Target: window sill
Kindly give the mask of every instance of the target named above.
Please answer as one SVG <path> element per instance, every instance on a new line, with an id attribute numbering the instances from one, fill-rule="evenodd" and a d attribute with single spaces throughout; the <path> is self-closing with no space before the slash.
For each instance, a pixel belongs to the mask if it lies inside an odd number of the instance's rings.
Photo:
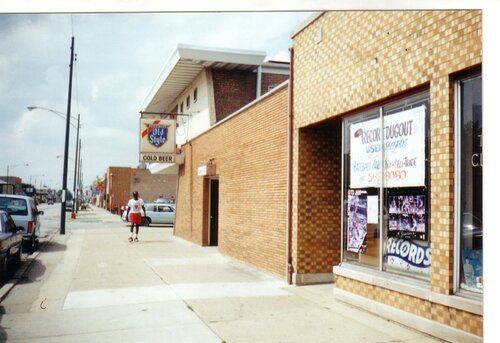
<path id="1" fill-rule="evenodd" d="M 483 302 L 480 300 L 470 299 L 455 295 L 447 295 L 431 292 L 429 283 L 403 276 L 396 275 L 354 265 L 345 262 L 340 265 L 333 267 L 333 272 L 335 276 L 340 276 L 380 287 L 435 303 L 469 312 L 478 315 L 483 315 Z"/>

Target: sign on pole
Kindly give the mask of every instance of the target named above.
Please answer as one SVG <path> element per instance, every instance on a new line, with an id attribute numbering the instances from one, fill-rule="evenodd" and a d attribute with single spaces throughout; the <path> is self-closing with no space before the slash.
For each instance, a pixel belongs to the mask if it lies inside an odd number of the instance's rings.
<path id="1" fill-rule="evenodd" d="M 175 163 L 175 157 L 176 149 L 175 138 L 176 120 L 172 119 L 146 118 L 140 118 L 140 162 L 155 163 Z"/>

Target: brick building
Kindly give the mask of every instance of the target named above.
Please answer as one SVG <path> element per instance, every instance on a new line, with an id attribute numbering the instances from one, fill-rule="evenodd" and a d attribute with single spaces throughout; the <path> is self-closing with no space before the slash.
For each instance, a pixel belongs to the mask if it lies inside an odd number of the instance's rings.
<path id="1" fill-rule="evenodd" d="M 482 101 L 481 74 L 482 52 L 482 11 L 371 11 L 367 12 L 326 12 L 313 17 L 293 34 L 292 82 L 293 148 L 292 267 L 296 283 L 335 279 L 335 297 L 444 339 L 457 342 L 480 342 L 483 334 L 482 269 Z"/>
<path id="2" fill-rule="evenodd" d="M 160 113 L 177 113 L 176 145 L 179 147 L 207 130 L 212 126 L 280 84 L 289 78 L 289 62 L 265 61 L 265 52 L 244 50 L 222 49 L 199 47 L 180 44 L 172 54 L 143 103 L 141 113 L 147 114 L 151 113 L 163 117 Z M 154 173 L 162 173 L 177 165 L 173 163 L 152 164 L 149 169 Z"/>
<path id="3" fill-rule="evenodd" d="M 237 106 L 228 101 L 215 101 L 206 106 L 210 124 L 179 141 L 185 160 L 180 166 L 175 234 L 201 245 L 217 245 L 222 253 L 286 277 L 296 285 L 335 281 L 334 294 L 337 298 L 446 340 L 457 342 L 481 342 L 483 333 L 482 266 L 482 78 L 482 11 L 322 12 L 312 17 L 293 34 L 290 81 L 231 114 Z M 156 111 L 174 110 L 182 114 L 184 106 L 203 88 L 190 80 L 191 84 L 165 101 Z M 227 72 L 219 70 L 195 74 L 212 82 Z M 159 90 L 150 104 L 146 109 L 153 112 L 161 97 Z M 225 77 L 227 84 L 221 91 L 235 89 L 229 77 Z M 209 65 L 200 55 L 190 60 Z M 228 113 L 215 113 L 215 107 L 227 109 Z M 241 107 L 250 99 L 238 94 L 243 98 Z M 215 86 L 205 92 L 219 92 Z"/>
<path id="4" fill-rule="evenodd" d="M 3 181 L 0 185 L 0 189 L 1 191 L 0 193 L 11 194 L 24 194 L 24 191 L 22 187 L 22 180 L 20 177 L 14 176 L 0 176 L 0 180 Z"/>
<path id="5" fill-rule="evenodd" d="M 179 45 L 170 58 L 143 106 L 143 113 L 177 113 L 176 145 L 181 148 L 182 162 L 178 164 L 154 164 L 149 168 L 155 175 L 165 173 L 175 167 L 179 168 L 175 234 L 201 245 L 218 245 L 220 251 L 226 254 L 284 276 L 286 264 L 285 255 L 286 200 L 288 87 L 283 82 L 289 79 L 289 62 L 264 61 L 265 52 L 207 48 Z M 207 173 L 198 171 L 199 167 L 207 169 Z"/>
<path id="6" fill-rule="evenodd" d="M 286 236 L 287 162 L 288 83 L 284 83 L 269 93 L 226 118 L 182 147 L 186 157 L 185 163 L 179 167 L 179 183 L 176 213 L 175 235 L 205 246 L 218 246 L 220 252 L 285 277 Z"/>
<path id="7" fill-rule="evenodd" d="M 113 167 L 108 167 L 105 176 L 105 202 L 104 206 L 107 210 L 112 211 L 126 205 L 132 196 L 132 192 L 136 189 L 139 193 L 141 198 L 146 202 L 152 202 L 160 197 L 171 198 L 175 198 L 177 185 L 177 175 L 172 168 L 170 174 L 162 174 L 156 175 L 151 173 L 147 168 Z"/>

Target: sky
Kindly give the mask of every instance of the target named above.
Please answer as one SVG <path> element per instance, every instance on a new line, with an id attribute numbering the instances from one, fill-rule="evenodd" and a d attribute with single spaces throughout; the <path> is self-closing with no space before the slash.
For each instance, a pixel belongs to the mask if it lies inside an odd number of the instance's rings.
<path id="1" fill-rule="evenodd" d="M 168 59 L 179 43 L 208 47 L 265 51 L 269 59 L 288 60 L 292 32 L 312 14 L 305 12 L 242 12 L 236 13 L 182 13 L 72 14 L 0 14 L 0 136 L 4 143 L 0 151 L 0 175 L 6 175 L 9 165 L 9 175 L 22 177 L 24 183 L 41 184 L 60 189 L 62 184 L 65 131 L 65 120 L 53 112 L 39 109 L 28 111 L 27 106 L 45 107 L 65 114 L 67 110 L 71 37 L 75 37 L 76 60 L 74 64 L 71 114 L 76 117 L 80 113 L 84 186 L 90 184 L 97 176 L 103 177 L 108 166 L 124 166 L 137 167 L 139 155 L 139 123 L 138 110 Z M 70 133 L 68 179 L 68 188 L 72 189 L 73 184 L 76 131 L 72 126 Z"/>

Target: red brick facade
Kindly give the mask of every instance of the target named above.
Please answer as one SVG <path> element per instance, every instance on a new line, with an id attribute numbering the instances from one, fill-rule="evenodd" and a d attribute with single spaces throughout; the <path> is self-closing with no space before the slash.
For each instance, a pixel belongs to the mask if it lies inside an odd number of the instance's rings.
<path id="1" fill-rule="evenodd" d="M 216 115 L 216 122 L 220 121 L 232 113 L 236 111 L 252 101 L 256 98 L 256 84 L 257 76 L 255 72 L 251 71 L 245 71 L 231 70 L 231 71 L 212 69 L 212 73 Z"/>
<path id="2" fill-rule="evenodd" d="M 257 98 L 257 72 L 255 71 L 222 70 L 212 69 L 212 73 L 216 115 L 216 121 L 219 122 L 227 116 L 243 107 Z M 261 96 L 270 91 L 269 86 L 276 86 L 288 80 L 289 76 L 280 74 L 262 73 L 261 86 Z"/>
<path id="3" fill-rule="evenodd" d="M 264 73 L 262 74 L 261 87 L 261 95 L 265 94 L 283 82 L 289 79 L 289 75 L 277 74 Z M 271 89 L 269 88 L 272 87 Z"/>

